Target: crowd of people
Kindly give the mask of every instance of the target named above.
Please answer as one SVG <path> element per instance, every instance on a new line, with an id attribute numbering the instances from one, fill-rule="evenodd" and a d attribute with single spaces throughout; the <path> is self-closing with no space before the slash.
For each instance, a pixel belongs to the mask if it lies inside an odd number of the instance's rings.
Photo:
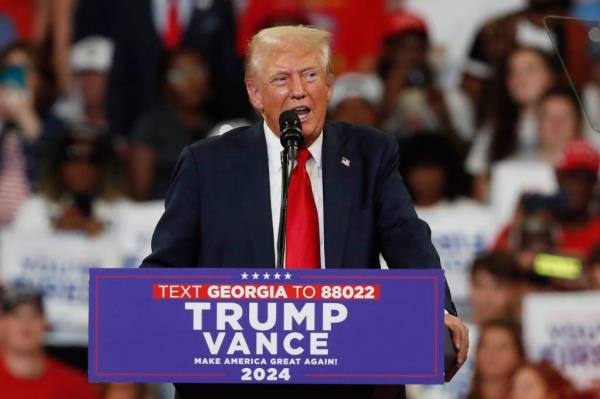
<path id="1" fill-rule="evenodd" d="M 461 0 L 462 7 L 472 3 L 490 10 L 458 23 L 470 26 L 457 60 L 444 51 L 455 45 L 451 27 L 445 31 L 431 22 L 455 16 L 437 0 L 315 2 L 302 0 L 217 0 L 84 0 L 0 0 L 0 230 L 52 234 L 63 231 L 76 232 L 92 239 L 113 231 L 123 207 L 164 199 L 179 155 L 184 146 L 260 120 L 245 95 L 243 58 L 248 38 L 263 27 L 291 24 L 315 25 L 332 31 L 335 74 L 328 118 L 355 124 L 373 126 L 397 138 L 400 150 L 399 167 L 419 216 L 428 223 L 462 318 L 470 322 L 472 347 L 469 361 L 452 384 L 442 387 L 409 387 L 411 398 L 496 399 L 600 399 L 600 363 L 596 360 L 596 379 L 583 386 L 552 359 L 531 358 L 523 336 L 525 298 L 536 293 L 567 293 L 600 290 L 600 223 L 598 185 L 600 166 L 600 30 L 587 20 L 600 19 L 600 2 L 579 0 L 515 0 L 501 7 L 491 1 Z M 160 398 L 159 388 L 136 384 L 89 385 L 85 380 L 85 363 L 63 355 L 70 367 L 49 355 L 43 340 L 48 324 L 40 290 L 3 281 L 0 263 L 0 396 L 58 398 Z"/>

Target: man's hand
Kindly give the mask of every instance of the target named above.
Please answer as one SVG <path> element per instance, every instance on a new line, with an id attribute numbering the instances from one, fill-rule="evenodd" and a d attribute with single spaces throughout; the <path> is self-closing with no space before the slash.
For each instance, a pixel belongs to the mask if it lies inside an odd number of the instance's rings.
<path id="1" fill-rule="evenodd" d="M 444 321 L 446 326 L 450 329 L 453 342 L 455 348 L 457 352 L 457 365 L 462 366 L 466 360 L 469 346 L 469 332 L 466 326 L 459 318 L 454 316 L 450 314 L 445 314 Z"/>

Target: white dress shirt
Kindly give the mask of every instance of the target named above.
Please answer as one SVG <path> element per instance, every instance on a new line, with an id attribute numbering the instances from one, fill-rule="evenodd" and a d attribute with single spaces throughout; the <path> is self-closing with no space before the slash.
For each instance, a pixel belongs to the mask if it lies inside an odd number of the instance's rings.
<path id="1" fill-rule="evenodd" d="M 263 125 L 267 146 L 269 169 L 270 193 L 274 243 L 275 259 L 277 259 L 277 243 L 280 213 L 282 182 L 282 172 L 280 155 L 283 148 L 278 137 L 264 121 Z M 322 156 L 323 132 L 318 137 L 308 148 L 311 155 L 306 164 L 306 168 L 310 179 L 313 196 L 315 200 L 318 216 L 321 268 L 325 268 L 324 243 L 323 196 L 322 171 Z"/>

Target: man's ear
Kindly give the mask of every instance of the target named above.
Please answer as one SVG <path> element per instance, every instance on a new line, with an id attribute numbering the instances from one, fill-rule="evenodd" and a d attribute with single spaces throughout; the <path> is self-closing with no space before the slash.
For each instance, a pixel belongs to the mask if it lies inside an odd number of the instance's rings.
<path id="1" fill-rule="evenodd" d="M 263 106 L 262 97 L 258 88 L 255 81 L 250 80 L 245 83 L 248 96 L 252 105 L 257 111 L 262 112 L 263 110 Z"/>
<path id="2" fill-rule="evenodd" d="M 334 77 L 333 73 L 328 73 L 326 78 L 327 94 L 327 98 L 328 102 L 331 100 L 332 96 L 333 89 L 333 85 L 335 77 Z"/>

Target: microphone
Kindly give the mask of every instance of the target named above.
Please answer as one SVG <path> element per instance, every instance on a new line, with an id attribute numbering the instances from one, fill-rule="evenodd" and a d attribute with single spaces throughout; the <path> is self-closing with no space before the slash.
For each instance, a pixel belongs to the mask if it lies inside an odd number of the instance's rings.
<path id="1" fill-rule="evenodd" d="M 296 159 L 298 149 L 302 146 L 304 139 L 302 133 L 302 127 L 301 122 L 296 112 L 289 110 L 281 113 L 279 118 L 280 136 L 281 143 L 284 149 L 281 153 L 282 173 L 282 185 L 280 214 L 277 243 L 277 254 L 276 269 L 284 268 L 286 229 L 288 189 L 294 162 Z"/>
<path id="2" fill-rule="evenodd" d="M 287 154 L 289 154 L 291 160 L 295 160 L 297 151 L 302 145 L 304 140 L 302 132 L 302 127 L 301 122 L 296 112 L 291 110 L 288 110 L 281 113 L 279 119 L 279 125 L 281 134 L 280 137 L 281 143 Z"/>

